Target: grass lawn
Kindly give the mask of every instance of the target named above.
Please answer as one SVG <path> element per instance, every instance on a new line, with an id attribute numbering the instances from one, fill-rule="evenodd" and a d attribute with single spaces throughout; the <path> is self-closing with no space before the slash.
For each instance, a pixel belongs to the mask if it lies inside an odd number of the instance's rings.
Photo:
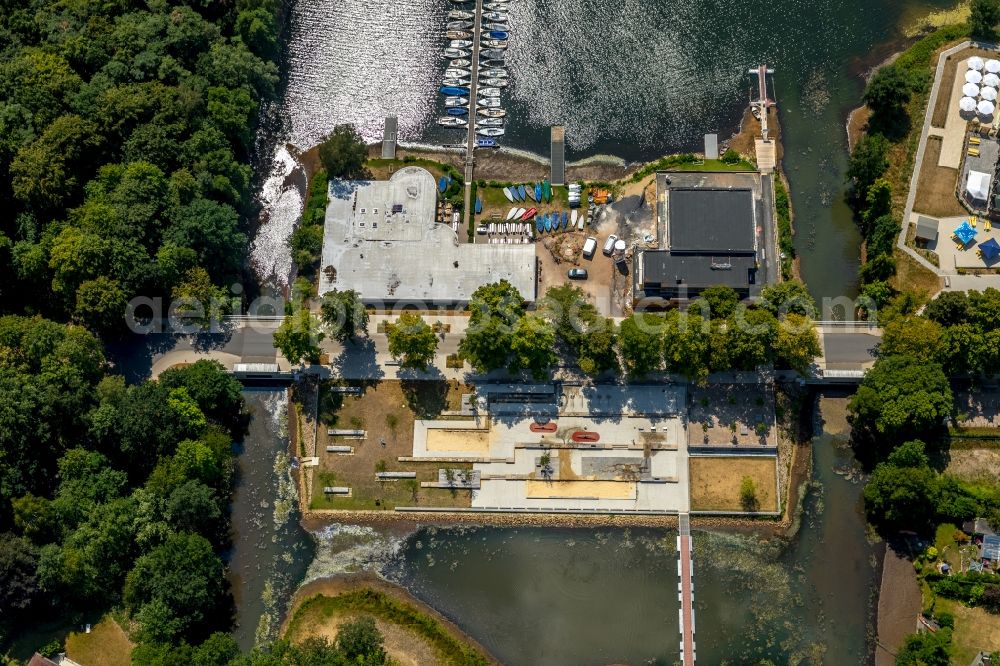
<path id="1" fill-rule="evenodd" d="M 693 456 L 689 458 L 691 510 L 708 510 L 740 512 L 744 510 L 740 497 L 740 488 L 743 477 L 748 476 L 755 482 L 757 499 L 760 511 L 777 511 L 777 498 L 775 494 L 777 467 L 776 458 L 768 456 L 715 456 L 709 457 Z"/>
<path id="2" fill-rule="evenodd" d="M 893 287 L 900 290 L 923 291 L 930 295 L 936 294 L 942 288 L 942 281 L 937 275 L 920 264 L 908 254 L 894 247 L 894 258 L 896 262 L 896 273 L 891 282 Z"/>
<path id="3" fill-rule="evenodd" d="M 937 217 L 964 216 L 968 212 L 961 206 L 955 194 L 955 190 L 959 175 L 958 170 L 937 165 L 943 141 L 938 137 L 929 137 L 926 150 L 917 185 L 917 194 L 914 204 L 914 211 Z"/>
<path id="4" fill-rule="evenodd" d="M 955 620 L 955 628 L 953 634 L 954 652 L 952 656 L 952 664 L 963 666 L 970 664 L 980 651 L 992 652 L 1000 649 L 1000 616 L 991 614 L 981 608 L 970 608 L 956 601 L 937 597 L 935 604 L 935 612 L 946 611 L 953 613 Z"/>
<path id="5" fill-rule="evenodd" d="M 450 173 L 453 177 L 461 177 L 461 173 L 452 166 L 427 159 L 418 158 L 410 160 L 369 159 L 365 165 L 377 180 L 387 180 L 393 173 L 406 166 L 417 166 L 425 168 L 433 174 L 436 179 L 443 175 Z"/>
<path id="6" fill-rule="evenodd" d="M 410 604 L 374 589 L 359 589 L 333 596 L 317 595 L 306 600 L 295 610 L 284 636 L 296 642 L 312 636 L 335 637 L 338 624 L 346 620 L 364 614 L 373 616 L 386 638 L 387 650 L 396 663 L 437 664 L 452 666 L 485 666 L 491 662 L 478 651 L 454 634 L 439 621 Z"/>
<path id="7" fill-rule="evenodd" d="M 109 616 L 105 616 L 100 622 L 91 628 L 91 633 L 71 632 L 66 639 L 65 645 L 67 657 L 85 666 L 130 666 L 133 645 L 119 624 Z"/>
<path id="8" fill-rule="evenodd" d="M 397 506 L 421 506 L 469 507 L 471 499 L 469 490 L 419 488 L 420 481 L 436 481 L 443 463 L 427 462 L 398 462 L 399 456 L 412 456 L 412 433 L 415 418 L 436 418 L 441 412 L 459 410 L 461 394 L 474 392 L 472 388 L 455 382 L 437 381 L 387 381 L 365 388 L 361 396 L 334 394 L 328 390 L 321 390 L 319 466 L 313 469 L 314 489 L 311 505 L 313 509 L 371 510 L 382 509 L 390 510 Z M 366 437 L 363 441 L 326 436 L 329 428 L 366 430 Z M 376 468 L 386 471 L 415 471 L 418 479 L 376 480 Z M 325 496 L 322 491 L 323 486 L 348 486 L 353 489 L 350 497 Z M 346 445 L 354 447 L 354 455 L 327 454 L 326 445 Z M 471 464 L 449 464 L 452 469 L 471 469 Z"/>
<path id="9" fill-rule="evenodd" d="M 705 160 L 701 163 L 693 163 L 678 165 L 669 170 L 687 172 L 716 171 L 749 172 L 756 171 L 756 167 L 746 160 L 742 160 L 733 164 L 728 164 L 719 160 Z"/>

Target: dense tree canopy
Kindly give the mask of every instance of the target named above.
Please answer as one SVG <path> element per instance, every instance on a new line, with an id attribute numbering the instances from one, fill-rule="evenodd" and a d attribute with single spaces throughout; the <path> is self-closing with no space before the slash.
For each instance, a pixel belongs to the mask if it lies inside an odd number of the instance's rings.
<path id="1" fill-rule="evenodd" d="M 367 158 L 367 147 L 363 140 L 352 125 L 341 124 L 336 126 L 332 132 L 322 142 L 319 147 L 319 157 L 324 169 L 330 178 L 358 178 L 364 174 L 364 163 Z"/>
<path id="2" fill-rule="evenodd" d="M 321 305 L 321 318 L 324 325 L 333 338 L 341 342 L 346 342 L 354 339 L 362 334 L 366 334 L 369 320 L 369 315 L 361 300 L 360 296 L 355 290 L 348 290 L 340 291 L 335 289 L 325 293 L 322 298 Z"/>
<path id="3" fill-rule="evenodd" d="M 506 366 L 511 350 L 511 343 L 515 326 L 524 315 L 524 303 L 517 289 L 505 280 L 479 287 L 471 297 L 469 306 L 470 312 L 469 323 L 466 335 L 460 343 L 460 352 L 478 372 L 484 372 Z"/>
<path id="4" fill-rule="evenodd" d="M 5 4 L 0 16 L 0 201 L 6 214 L 0 220 L 0 248 L 9 247 L 11 267 L 4 286 L 4 309 L 16 313 L 23 308 L 66 319 L 71 317 L 103 335 L 120 335 L 125 302 L 138 294 L 169 298 L 187 271 L 199 266 L 216 286 L 240 274 L 246 242 L 239 216 L 250 209 L 249 155 L 261 102 L 272 95 L 277 81 L 278 16 L 282 5 L 276 0 L 243 0 L 233 3 L 188 3 L 70 2 L 35 0 Z"/>
<path id="5" fill-rule="evenodd" d="M 389 353 L 401 361 L 401 367 L 425 370 L 428 366 L 432 364 L 438 343 L 438 338 L 431 326 L 425 322 L 423 318 L 414 312 L 403 312 L 398 320 L 387 328 Z"/>

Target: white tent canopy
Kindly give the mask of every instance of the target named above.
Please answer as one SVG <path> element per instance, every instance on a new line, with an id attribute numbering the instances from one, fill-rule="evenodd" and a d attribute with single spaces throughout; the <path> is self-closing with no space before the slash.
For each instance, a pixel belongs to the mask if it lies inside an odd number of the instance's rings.
<path id="1" fill-rule="evenodd" d="M 977 56 L 972 56 L 968 61 L 968 68 L 971 70 L 982 70 L 984 66 L 984 62 L 983 59 Z"/>
<path id="2" fill-rule="evenodd" d="M 962 91 L 965 96 L 972 97 L 974 98 L 979 96 L 980 92 L 980 88 L 975 84 L 971 83 L 967 83 L 963 85 Z"/>
<path id="3" fill-rule="evenodd" d="M 959 103 L 960 109 L 965 112 L 971 112 L 976 110 L 977 104 L 976 100 L 971 97 L 962 97 Z"/>
<path id="4" fill-rule="evenodd" d="M 978 103 L 977 110 L 981 115 L 985 116 L 989 116 L 993 114 L 995 110 L 995 105 L 991 102 L 987 100 L 983 100 Z"/>
<path id="5" fill-rule="evenodd" d="M 985 201 L 988 198 L 991 184 L 991 178 L 989 174 L 976 171 L 970 171 L 967 180 L 966 190 L 969 195 L 976 199 Z"/>
<path id="6" fill-rule="evenodd" d="M 993 101 L 997 99 L 997 89 L 990 87 L 982 87 L 980 94 L 982 99 L 990 101 Z"/>
<path id="7" fill-rule="evenodd" d="M 985 62 L 985 67 L 988 72 L 996 74 L 996 73 L 1000 73 L 1000 60 L 994 59 L 990 59 Z"/>
<path id="8" fill-rule="evenodd" d="M 975 70 L 968 70 L 965 75 L 965 79 L 968 83 L 979 84 L 983 79 L 983 75 L 979 71 Z"/>
<path id="9" fill-rule="evenodd" d="M 982 85 L 988 86 L 996 88 L 996 87 L 1000 86 L 1000 76 L 993 73 L 988 73 L 983 78 Z"/>

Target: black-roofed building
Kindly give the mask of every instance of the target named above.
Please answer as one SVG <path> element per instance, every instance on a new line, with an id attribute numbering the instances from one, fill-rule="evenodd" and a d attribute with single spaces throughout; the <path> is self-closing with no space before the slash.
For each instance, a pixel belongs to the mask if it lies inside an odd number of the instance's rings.
<path id="1" fill-rule="evenodd" d="M 763 278 L 758 259 L 759 247 L 758 236 L 763 224 L 764 208 L 761 201 L 758 174 L 698 174 L 696 180 L 693 174 L 661 174 L 658 180 L 658 219 L 659 247 L 636 253 L 633 258 L 634 303 L 653 307 L 679 304 L 695 298 L 706 288 L 718 285 L 730 286 L 744 299 L 759 296 Z M 729 187 L 719 187 L 718 183 L 729 183 Z"/>

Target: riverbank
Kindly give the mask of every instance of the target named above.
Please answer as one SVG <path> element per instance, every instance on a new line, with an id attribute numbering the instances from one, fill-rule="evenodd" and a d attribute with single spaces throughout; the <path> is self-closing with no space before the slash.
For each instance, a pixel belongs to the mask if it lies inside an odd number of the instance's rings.
<path id="1" fill-rule="evenodd" d="M 895 656 L 907 636 L 917 630 L 917 621 L 921 608 L 921 594 L 912 562 L 890 546 L 887 545 L 883 559 L 877 614 L 877 634 L 875 658 L 875 666 L 892 666 L 895 661 Z"/>
<path id="2" fill-rule="evenodd" d="M 281 629 L 281 636 L 296 642 L 312 637 L 334 638 L 340 623 L 362 615 L 372 615 L 384 637 L 386 649 L 391 658 L 403 665 L 421 666 L 436 664 L 499 666 L 500 662 L 491 655 L 488 650 L 433 608 L 417 599 L 404 589 L 370 574 L 350 574 L 310 582 L 300 588 L 293 598 L 290 611 Z"/>

